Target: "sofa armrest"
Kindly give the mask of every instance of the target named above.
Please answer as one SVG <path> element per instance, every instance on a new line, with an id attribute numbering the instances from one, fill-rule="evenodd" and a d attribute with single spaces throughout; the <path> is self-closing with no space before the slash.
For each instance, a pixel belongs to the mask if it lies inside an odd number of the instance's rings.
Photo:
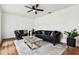
<path id="1" fill-rule="evenodd" d="M 15 30 L 17 31 L 14 31 L 16 39 L 17 38 L 18 39 L 22 39 L 22 37 L 19 32 L 20 31 Z"/>
<path id="2" fill-rule="evenodd" d="M 27 36 L 28 35 L 28 31 L 26 30 L 15 30 L 14 32 L 17 39 L 23 39 L 22 36 Z"/>
<path id="3" fill-rule="evenodd" d="M 50 39 L 54 46 L 56 43 L 59 43 L 61 38 L 60 39 L 61 33 L 62 32 L 55 32 L 57 33 L 53 33 L 52 37 L 50 34 Z"/>

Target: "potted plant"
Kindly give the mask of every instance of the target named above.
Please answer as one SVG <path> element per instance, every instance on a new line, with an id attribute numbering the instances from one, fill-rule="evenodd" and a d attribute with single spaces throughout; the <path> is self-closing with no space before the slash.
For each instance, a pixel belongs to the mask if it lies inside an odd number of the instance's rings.
<path id="1" fill-rule="evenodd" d="M 78 33 L 76 29 L 73 30 L 69 32 L 66 31 L 63 33 L 67 35 L 67 45 L 70 46 L 75 47 L 76 42 L 75 37 L 78 36 Z"/>

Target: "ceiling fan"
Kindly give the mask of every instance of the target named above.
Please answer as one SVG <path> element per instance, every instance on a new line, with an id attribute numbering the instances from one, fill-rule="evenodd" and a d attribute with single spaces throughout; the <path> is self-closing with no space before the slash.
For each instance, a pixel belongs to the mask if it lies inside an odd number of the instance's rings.
<path id="1" fill-rule="evenodd" d="M 36 5 L 31 5 L 31 7 L 27 6 L 23 6 L 28 8 L 32 10 L 27 11 L 27 13 L 33 11 L 36 15 L 37 13 L 37 11 L 45 11 L 42 9 L 38 9 L 39 5 L 40 4 L 34 4 Z"/>

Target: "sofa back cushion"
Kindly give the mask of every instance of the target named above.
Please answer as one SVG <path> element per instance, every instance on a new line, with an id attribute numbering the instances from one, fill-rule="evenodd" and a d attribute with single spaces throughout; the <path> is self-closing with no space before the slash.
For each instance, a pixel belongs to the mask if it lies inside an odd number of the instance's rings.
<path id="1" fill-rule="evenodd" d="M 45 31 L 45 35 L 51 35 L 51 32 L 53 31 Z"/>
<path id="2" fill-rule="evenodd" d="M 20 35 L 21 34 L 24 34 L 24 31 L 23 30 L 19 30 Z"/>
<path id="3" fill-rule="evenodd" d="M 39 30 L 34 32 L 36 33 L 34 34 L 39 34 L 48 35 L 55 36 L 59 35 L 60 32 L 59 31 L 55 31 L 43 30 Z"/>
<path id="4" fill-rule="evenodd" d="M 50 35 L 51 36 L 53 36 L 53 30 Z"/>
<path id="5" fill-rule="evenodd" d="M 45 35 L 45 31 L 42 31 L 42 34 Z"/>
<path id="6" fill-rule="evenodd" d="M 42 31 L 40 30 L 36 31 L 35 30 L 35 34 L 42 34 Z"/>
<path id="7" fill-rule="evenodd" d="M 28 33 L 28 30 L 24 30 L 24 34 Z"/>

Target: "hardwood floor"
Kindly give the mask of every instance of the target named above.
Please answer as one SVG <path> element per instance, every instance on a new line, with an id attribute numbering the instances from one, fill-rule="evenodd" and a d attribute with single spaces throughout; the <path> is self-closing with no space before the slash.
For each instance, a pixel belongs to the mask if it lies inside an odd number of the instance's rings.
<path id="1" fill-rule="evenodd" d="M 3 39 L 0 50 L 0 55 L 17 55 L 18 54 L 13 41 L 15 39 L 5 39 L 4 41 Z"/>
<path id="2" fill-rule="evenodd" d="M 14 40 L 16 39 L 5 39 L 7 40 L 3 40 L 2 45 L 0 47 L 0 55 L 18 55 L 16 48 L 13 41 Z M 79 47 L 74 47 L 76 48 L 70 47 L 68 48 L 64 51 L 62 55 L 79 55 Z"/>
<path id="3" fill-rule="evenodd" d="M 79 47 L 69 47 L 64 51 L 63 55 L 79 55 Z"/>

